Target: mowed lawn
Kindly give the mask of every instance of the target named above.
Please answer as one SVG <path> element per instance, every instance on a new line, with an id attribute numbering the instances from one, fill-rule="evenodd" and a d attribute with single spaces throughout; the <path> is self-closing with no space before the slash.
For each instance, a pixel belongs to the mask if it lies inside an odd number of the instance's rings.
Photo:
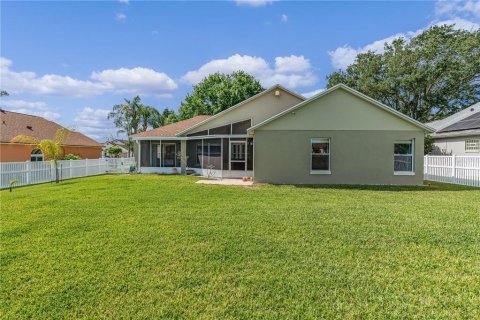
<path id="1" fill-rule="evenodd" d="M 194 184 L 196 178 L 179 176 L 121 175 L 94 177 L 20 188 L 1 192 L 0 319 L 101 318 L 277 319 L 420 318 L 441 319 L 462 318 L 467 319 L 480 318 L 480 189 L 435 184 L 429 187 L 307 187 L 262 185 L 248 188 Z"/>

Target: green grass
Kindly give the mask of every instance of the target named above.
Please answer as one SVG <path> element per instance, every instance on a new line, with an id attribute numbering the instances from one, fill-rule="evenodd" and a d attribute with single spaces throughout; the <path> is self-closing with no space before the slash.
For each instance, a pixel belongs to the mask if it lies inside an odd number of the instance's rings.
<path id="1" fill-rule="evenodd" d="M 467 319 L 480 318 L 480 190 L 439 184 L 428 187 L 333 187 L 258 186 L 250 188 L 198 185 L 192 177 L 143 175 L 139 176 L 102 176 L 27 187 L 1 192 L 0 319 L 45 318 L 137 318 L 244 319 L 393 318 Z"/>

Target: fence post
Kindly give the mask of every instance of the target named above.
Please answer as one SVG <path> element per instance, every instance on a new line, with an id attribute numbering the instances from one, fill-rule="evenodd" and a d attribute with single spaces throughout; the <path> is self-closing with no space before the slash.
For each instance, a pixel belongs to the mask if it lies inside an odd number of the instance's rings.
<path id="1" fill-rule="evenodd" d="M 26 164 L 26 175 L 27 185 L 29 185 L 31 181 L 31 163 L 27 161 Z"/>
<path id="2" fill-rule="evenodd" d="M 429 157 L 428 153 L 425 157 L 424 161 L 426 162 L 426 169 L 425 167 L 426 171 L 425 173 L 426 175 L 426 180 L 429 180 Z"/>
<path id="3" fill-rule="evenodd" d="M 72 161 L 73 160 L 69 160 L 69 178 L 72 178 L 73 176 Z"/>
<path id="4" fill-rule="evenodd" d="M 454 153 L 452 156 L 452 182 L 455 183 L 456 181 L 456 156 Z"/>

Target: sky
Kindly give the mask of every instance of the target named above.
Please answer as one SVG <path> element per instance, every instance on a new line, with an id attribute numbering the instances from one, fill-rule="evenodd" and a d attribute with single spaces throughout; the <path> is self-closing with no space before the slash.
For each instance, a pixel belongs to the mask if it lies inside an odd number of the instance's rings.
<path id="1" fill-rule="evenodd" d="M 350 2 L 245 0 L 239 1 L 121 1 L 32 1 L 0 1 L 0 88 L 9 92 L 10 96 L 1 99 L 0 107 L 7 110 L 38 115 L 83 133 L 99 141 L 115 135 L 117 130 L 107 116 L 113 105 L 139 94 L 143 102 L 160 110 L 167 108 L 177 110 L 187 93 L 191 92 L 193 86 L 210 73 L 243 70 L 255 76 L 265 88 L 278 83 L 308 97 L 325 88 L 327 75 L 336 70 L 345 68 L 354 61 L 357 54 L 370 50 L 381 52 L 385 43 L 399 36 L 409 39 L 434 24 L 455 23 L 457 28 L 472 30 L 480 28 L 480 0 L 454 1 L 425 1 L 421 2 L 395 1 Z"/>

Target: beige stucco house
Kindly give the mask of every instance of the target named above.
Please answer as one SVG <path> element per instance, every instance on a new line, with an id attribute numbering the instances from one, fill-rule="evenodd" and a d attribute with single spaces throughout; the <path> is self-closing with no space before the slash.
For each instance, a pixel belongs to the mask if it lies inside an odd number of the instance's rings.
<path id="1" fill-rule="evenodd" d="M 344 85 L 340 84 L 308 99 L 301 96 L 279 85 L 274 86 L 214 116 L 199 116 L 164 127 L 148 131 L 132 136 L 135 143 L 135 153 L 141 173 L 175 173 L 184 172 L 220 178 L 249 176 L 260 182 L 283 184 L 376 184 L 419 185 L 423 183 L 423 146 L 425 133 L 434 130 Z"/>

